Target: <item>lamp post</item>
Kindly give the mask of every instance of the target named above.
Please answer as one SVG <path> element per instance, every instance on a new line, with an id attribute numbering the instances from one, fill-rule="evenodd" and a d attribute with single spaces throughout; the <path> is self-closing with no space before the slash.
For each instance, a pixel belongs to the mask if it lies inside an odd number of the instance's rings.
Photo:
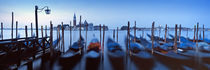
<path id="1" fill-rule="evenodd" d="M 36 24 L 36 38 L 38 39 L 38 12 L 40 12 L 43 11 L 45 9 L 45 12 L 46 14 L 50 14 L 50 11 L 52 11 L 48 8 L 48 6 L 46 6 L 40 9 L 38 8 L 38 6 L 35 6 L 35 24 Z M 46 8 L 46 9 L 45 8 Z"/>

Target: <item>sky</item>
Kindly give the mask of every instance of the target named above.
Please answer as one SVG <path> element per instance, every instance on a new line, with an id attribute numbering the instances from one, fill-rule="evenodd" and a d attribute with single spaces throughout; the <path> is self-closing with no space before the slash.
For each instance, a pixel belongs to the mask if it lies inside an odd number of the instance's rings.
<path id="1" fill-rule="evenodd" d="M 70 20 L 72 22 L 74 13 L 76 14 L 77 20 L 77 25 L 79 22 L 79 17 L 81 14 L 82 18 L 82 21 L 87 20 L 87 22 L 92 23 L 95 25 L 103 24 L 109 26 L 110 29 L 115 29 L 119 27 L 127 25 L 128 21 L 130 21 L 132 27 L 134 25 L 134 21 L 138 22 L 137 23 L 137 27 L 151 27 L 153 21 L 155 22 L 155 26 L 160 26 L 158 25 L 165 26 L 166 23 L 169 27 L 174 27 L 176 23 L 177 24 L 181 24 L 184 27 L 189 27 L 193 28 L 196 23 L 199 22 L 201 27 L 204 23 L 205 27 L 209 28 L 210 24 L 209 20 L 210 16 L 210 1 L 208 0 L 0 0 L 0 22 L 4 22 L 4 27 L 8 28 L 11 27 L 11 13 L 14 12 L 14 17 L 15 21 L 18 21 L 19 25 L 19 27 L 30 26 L 30 24 L 35 22 L 35 13 L 34 15 L 35 6 L 36 4 L 39 8 L 43 8 L 44 6 L 48 6 L 51 10 L 51 14 L 47 15 L 44 11 L 38 13 L 38 15 L 39 27 L 50 24 L 50 21 L 52 21 L 53 25 L 56 26 L 62 22 L 65 24 L 70 24 Z"/>

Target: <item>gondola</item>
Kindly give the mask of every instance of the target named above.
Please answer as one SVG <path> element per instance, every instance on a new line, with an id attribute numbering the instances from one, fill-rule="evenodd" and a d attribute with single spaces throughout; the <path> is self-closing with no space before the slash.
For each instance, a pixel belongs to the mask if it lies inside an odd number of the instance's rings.
<path id="1" fill-rule="evenodd" d="M 72 46 L 67 50 L 67 52 L 60 56 L 59 61 L 60 66 L 61 64 L 62 69 L 67 70 L 72 70 L 76 65 L 77 64 L 79 63 L 83 55 L 83 51 L 82 50 L 84 47 L 84 40 L 81 36 L 81 41 L 80 39 L 76 42 L 74 42 Z"/>
<path id="2" fill-rule="evenodd" d="M 147 51 L 145 49 L 143 46 L 137 43 L 132 40 L 131 39 L 130 45 L 131 46 L 127 48 L 130 50 L 130 54 L 129 54 L 132 62 L 133 61 L 136 65 L 138 69 L 143 70 L 152 70 L 155 64 L 155 61 L 153 55 Z"/>
<path id="3" fill-rule="evenodd" d="M 113 70 L 125 70 L 124 67 L 125 63 L 124 65 L 124 58 L 125 54 L 122 49 L 122 48 L 118 43 L 114 41 L 110 38 L 108 38 L 107 45 L 108 50 L 107 53 L 109 60 L 112 66 Z"/>
<path id="4" fill-rule="evenodd" d="M 160 47 L 161 45 L 159 43 L 155 42 L 154 41 L 153 54 L 157 60 L 158 60 L 169 68 L 169 69 L 174 70 L 180 69 L 184 69 L 184 66 L 187 66 L 191 68 L 195 68 L 199 67 L 197 65 L 199 64 L 195 63 L 195 62 L 193 57 L 186 56 L 184 55 L 180 55 L 179 53 L 175 53 L 174 50 L 170 50 L 169 48 L 169 50 L 165 50 Z M 143 38 L 138 38 L 141 39 L 141 43 L 140 44 L 144 46 L 148 52 L 152 52 L 151 42 L 150 42 Z M 207 67 L 201 64 L 198 69 L 207 69 Z"/>
<path id="5" fill-rule="evenodd" d="M 98 70 L 100 65 L 101 57 L 101 46 L 99 41 L 97 40 L 99 39 L 94 38 L 90 41 L 92 42 L 88 45 L 88 47 L 86 55 L 86 70 Z"/>

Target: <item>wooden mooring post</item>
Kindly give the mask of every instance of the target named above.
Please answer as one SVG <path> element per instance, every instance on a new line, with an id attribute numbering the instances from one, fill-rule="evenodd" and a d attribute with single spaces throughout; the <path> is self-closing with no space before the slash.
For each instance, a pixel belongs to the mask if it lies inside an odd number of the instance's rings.
<path id="1" fill-rule="evenodd" d="M 128 51 L 129 43 L 129 26 L 130 22 L 128 21 L 127 33 L 127 37 L 126 46 L 126 57 L 128 55 Z"/>
<path id="2" fill-rule="evenodd" d="M 195 38 L 196 30 L 196 25 L 194 25 L 194 33 L 193 42 L 195 42 Z"/>
<path id="3" fill-rule="evenodd" d="M 136 22 L 135 20 L 134 27 L 134 42 L 136 42 Z"/>
<path id="4" fill-rule="evenodd" d="M 181 42 L 181 38 L 180 40 L 181 36 L 181 25 L 180 23 L 179 30 L 179 43 Z"/>
<path id="5" fill-rule="evenodd" d="M 45 37 L 47 37 L 47 25 L 45 25 Z"/>
<path id="6" fill-rule="evenodd" d="M 167 23 L 165 26 L 165 39 L 164 41 L 166 44 L 167 40 L 166 42 L 167 38 Z"/>
<path id="7" fill-rule="evenodd" d="M 188 39 L 188 29 L 190 28 L 187 28 L 187 32 L 186 36 Z"/>
<path id="8" fill-rule="evenodd" d="M 42 42 L 42 48 L 44 54 L 45 52 L 45 43 L 43 39 L 44 39 L 43 26 L 41 26 L 41 30 Z"/>
<path id="9" fill-rule="evenodd" d="M 99 24 L 100 36 L 100 46 L 101 44 L 101 24 Z"/>
<path id="10" fill-rule="evenodd" d="M 113 29 L 113 39 L 115 42 L 115 29 Z"/>
<path id="11" fill-rule="evenodd" d="M 103 37 L 102 50 L 102 70 L 104 70 L 104 47 L 105 35 L 105 25 L 103 25 Z"/>
<path id="12" fill-rule="evenodd" d="M 117 44 L 118 42 L 118 34 L 119 28 L 117 26 Z"/>
<path id="13" fill-rule="evenodd" d="M 60 31 L 60 27 L 58 27 L 58 38 L 59 40 L 58 45 L 60 52 L 62 50 L 61 47 L 61 43 L 60 42 L 61 38 Z"/>
<path id="14" fill-rule="evenodd" d="M 53 50 L 54 52 L 53 47 L 53 25 L 51 20 L 50 22 L 50 55 L 53 56 Z"/>
<path id="15" fill-rule="evenodd" d="M 16 40 L 18 37 L 18 21 L 16 21 Z"/>
<path id="16" fill-rule="evenodd" d="M 88 24 L 86 24 L 86 37 L 85 48 L 84 50 L 86 50 L 87 44 L 87 36 L 88 28 Z"/>
<path id="17" fill-rule="evenodd" d="M 197 22 L 197 26 L 196 37 L 196 50 L 198 53 L 198 38 L 199 26 L 199 22 Z"/>
<path id="18" fill-rule="evenodd" d="M 70 20 L 70 48 L 72 45 L 72 25 L 71 27 L 72 24 Z"/>
<path id="19" fill-rule="evenodd" d="M 28 47 L 29 47 L 28 36 L 27 26 L 25 26 L 25 35 L 27 46 Z"/>
<path id="20" fill-rule="evenodd" d="M 11 39 L 13 39 L 13 30 L 14 18 L 14 13 L 12 11 L 12 20 L 11 33 Z"/>
<path id="21" fill-rule="evenodd" d="M 205 32 L 204 23 L 203 26 L 203 41 L 205 38 Z"/>
<path id="22" fill-rule="evenodd" d="M 64 39 L 64 30 L 63 21 L 62 24 L 62 48 L 63 54 L 65 52 Z"/>
<path id="23" fill-rule="evenodd" d="M 82 22 L 81 19 L 82 21 L 82 16 L 80 14 L 80 19 L 79 26 L 80 24 L 79 33 L 79 37 L 80 35 L 79 40 L 79 45 L 80 55 L 82 51 L 81 45 L 80 47 L 81 43 L 81 35 L 82 37 L 81 32 L 81 26 Z"/>
<path id="24" fill-rule="evenodd" d="M 154 28 L 155 22 L 153 20 L 151 32 L 152 36 L 151 38 L 152 42 L 152 49 L 151 53 L 153 54 L 154 48 L 153 50 L 154 46 Z"/>
<path id="25" fill-rule="evenodd" d="M 3 23 L 1 21 L 1 40 L 3 40 Z"/>
<path id="26" fill-rule="evenodd" d="M 175 32 L 174 45 L 174 52 L 177 53 L 177 23 L 175 26 Z"/>
<path id="27" fill-rule="evenodd" d="M 128 24 L 128 44 L 129 48 L 128 46 L 129 50 L 128 48 L 129 55 L 131 55 L 131 53 L 129 49 L 130 49 L 130 21 Z"/>
<path id="28" fill-rule="evenodd" d="M 33 24 L 31 22 L 31 37 L 33 37 Z"/>

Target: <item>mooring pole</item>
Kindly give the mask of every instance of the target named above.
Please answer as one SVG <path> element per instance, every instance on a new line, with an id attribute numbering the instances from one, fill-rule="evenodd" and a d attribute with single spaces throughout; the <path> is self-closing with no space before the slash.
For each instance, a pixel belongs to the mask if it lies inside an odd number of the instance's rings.
<path id="1" fill-rule="evenodd" d="M 127 28 L 127 32 L 126 45 L 126 51 L 125 62 L 126 62 L 125 65 L 126 63 L 125 69 L 128 69 L 128 55 L 129 51 L 128 53 L 129 42 L 128 39 L 129 41 L 129 28 L 130 22 L 128 20 L 128 22 L 127 26 L 128 24 Z"/>
<path id="2" fill-rule="evenodd" d="M 36 36 L 38 42 L 38 6 L 35 6 L 35 18 L 36 30 Z"/>
<path id="3" fill-rule="evenodd" d="M 80 26 L 79 31 L 80 29 L 79 36 L 80 36 L 79 45 L 80 49 L 79 47 L 80 51 L 80 55 L 82 51 L 81 46 L 81 27 L 82 21 L 81 23 L 82 17 L 80 14 L 80 23 L 79 24 Z"/>
<path id="4" fill-rule="evenodd" d="M 86 51 L 87 43 L 87 34 L 88 28 L 88 24 L 86 24 L 86 40 L 85 45 L 85 49 Z"/>
<path id="5" fill-rule="evenodd" d="M 167 36 L 167 25 L 166 23 L 165 30 L 165 39 L 164 41 L 166 44 L 167 40 L 166 42 Z"/>
<path id="6" fill-rule="evenodd" d="M 119 30 L 117 26 L 117 28 L 117 44 L 118 42 L 118 32 Z"/>
<path id="7" fill-rule="evenodd" d="M 62 24 L 62 41 L 63 53 L 65 52 L 64 41 L 64 30 L 63 21 Z"/>
<path id="8" fill-rule="evenodd" d="M 33 24 L 31 22 L 31 37 L 33 37 Z"/>
<path id="9" fill-rule="evenodd" d="M 199 26 L 199 22 L 197 22 L 197 26 L 196 37 L 196 50 L 198 53 L 198 36 Z"/>
<path id="10" fill-rule="evenodd" d="M 3 41 L 3 23 L 1 21 L 1 37 Z"/>
<path id="11" fill-rule="evenodd" d="M 175 32 L 174 45 L 174 52 L 177 53 L 177 23 L 175 26 Z"/>
<path id="12" fill-rule="evenodd" d="M 11 33 L 11 39 L 13 39 L 13 30 L 14 18 L 14 13 L 12 11 L 12 20 Z"/>
<path id="13" fill-rule="evenodd" d="M 25 38 L 27 39 L 25 39 L 27 43 L 27 47 L 29 47 L 28 37 L 27 26 L 25 26 Z"/>
<path id="14" fill-rule="evenodd" d="M 136 42 L 136 22 L 135 20 L 134 32 L 134 42 Z"/>
<path id="15" fill-rule="evenodd" d="M 154 49 L 153 51 L 154 45 L 154 26 L 155 22 L 153 20 L 152 27 L 152 32 L 151 30 L 152 34 L 151 32 L 152 36 L 151 38 L 152 40 L 152 49 L 151 53 L 153 54 Z"/>
<path id="16" fill-rule="evenodd" d="M 99 24 L 100 36 L 100 46 L 101 44 L 101 24 Z"/>
<path id="17" fill-rule="evenodd" d="M 179 43 L 181 42 L 181 38 L 180 40 L 181 36 L 181 25 L 180 23 L 179 30 Z"/>
<path id="18" fill-rule="evenodd" d="M 43 40 L 43 26 L 41 26 L 41 34 Z"/>
<path id="19" fill-rule="evenodd" d="M 16 21 L 16 40 L 18 37 L 18 21 Z"/>
<path id="20" fill-rule="evenodd" d="M 205 33 L 204 35 L 205 31 L 204 24 L 203 25 L 203 42 L 205 38 Z"/>
<path id="21" fill-rule="evenodd" d="M 60 52 L 62 49 L 61 50 L 60 38 L 60 27 L 58 27 L 58 34 L 59 40 L 58 44 Z"/>
<path id="22" fill-rule="evenodd" d="M 190 28 L 187 28 L 187 35 L 186 35 L 188 39 L 188 29 Z"/>
<path id="23" fill-rule="evenodd" d="M 144 28 L 142 28 L 142 38 L 144 38 Z"/>
<path id="24" fill-rule="evenodd" d="M 102 47 L 103 45 L 102 49 L 103 47 L 103 51 L 102 51 L 104 55 L 104 46 L 105 34 L 105 25 L 103 25 L 103 40 Z"/>
<path id="25" fill-rule="evenodd" d="M 113 31 L 113 39 L 115 42 L 115 28 Z"/>
<path id="26" fill-rule="evenodd" d="M 53 25 L 51 20 L 50 23 L 50 55 L 53 56 Z"/>
<path id="27" fill-rule="evenodd" d="M 47 25 L 45 25 L 45 37 L 47 37 Z"/>
<path id="28" fill-rule="evenodd" d="M 105 34 L 105 25 L 103 25 L 103 45 L 102 50 L 103 48 L 102 53 L 103 53 L 102 56 L 102 70 L 104 70 L 104 46 Z"/>
<path id="29" fill-rule="evenodd" d="M 130 21 L 128 24 L 128 40 L 129 44 L 128 42 L 129 47 L 128 51 L 130 56 L 131 51 L 130 53 Z"/>
<path id="30" fill-rule="evenodd" d="M 41 30 L 42 40 L 42 48 L 44 54 L 45 52 L 45 43 L 43 30 L 43 26 L 41 26 Z"/>
<path id="31" fill-rule="evenodd" d="M 196 29 L 196 25 L 194 25 L 194 33 L 193 42 L 195 42 L 195 37 Z"/>
<path id="32" fill-rule="evenodd" d="M 71 24 L 72 24 L 70 20 L 70 48 L 72 45 L 72 28 Z"/>

